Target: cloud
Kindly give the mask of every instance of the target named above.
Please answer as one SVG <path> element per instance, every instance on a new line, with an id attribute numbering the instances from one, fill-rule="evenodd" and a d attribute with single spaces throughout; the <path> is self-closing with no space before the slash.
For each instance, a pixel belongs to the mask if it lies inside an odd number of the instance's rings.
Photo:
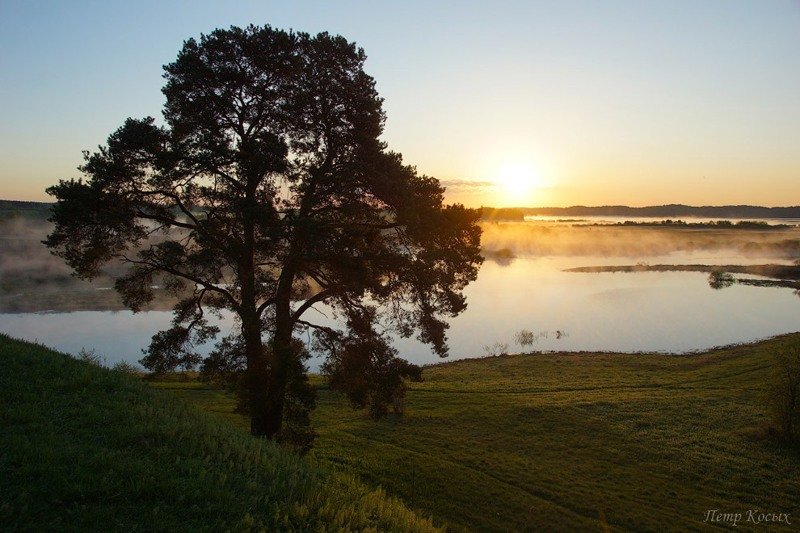
<path id="1" fill-rule="evenodd" d="M 471 192 L 476 191 L 488 190 L 496 188 L 496 183 L 490 181 L 486 181 L 462 179 L 450 179 L 448 180 L 440 180 L 440 182 L 449 192 L 467 191 Z"/>

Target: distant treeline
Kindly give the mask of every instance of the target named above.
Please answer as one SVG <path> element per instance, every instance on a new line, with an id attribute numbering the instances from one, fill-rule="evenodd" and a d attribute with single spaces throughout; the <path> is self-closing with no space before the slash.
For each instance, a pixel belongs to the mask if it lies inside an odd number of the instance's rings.
<path id="1" fill-rule="evenodd" d="M 491 220 L 523 221 L 525 216 L 563 216 L 567 217 L 584 216 L 633 217 L 673 218 L 682 217 L 762 219 L 767 218 L 800 218 L 800 206 L 780 207 L 768 207 L 744 205 L 712 206 L 691 206 L 680 204 L 642 207 L 616 206 L 594 206 L 501 208 L 481 207 L 482 219 Z M 31 216 L 39 218 L 47 218 L 52 203 L 8 200 L 0 200 L 0 218 L 15 216 Z"/>
<path id="2" fill-rule="evenodd" d="M 526 214 L 526 208 L 502 208 L 480 207 L 482 219 L 492 221 L 523 221 Z"/>
<path id="3" fill-rule="evenodd" d="M 778 286 L 797 288 L 797 282 L 800 278 L 800 265 L 759 264 L 745 265 L 716 265 L 696 264 L 684 265 L 662 264 L 652 265 L 641 263 L 634 265 L 610 265 L 578 267 L 565 269 L 566 272 L 596 273 L 601 272 L 668 272 L 679 271 L 706 272 L 710 273 L 719 272 L 754 275 L 767 277 L 788 282 Z"/>
<path id="4" fill-rule="evenodd" d="M 4 220 L 16 217 L 36 218 L 45 219 L 49 216 L 52 203 L 26 201 L 0 200 L 0 220 Z"/>
<path id="5" fill-rule="evenodd" d="M 601 226 L 605 227 L 612 226 L 637 227 L 667 227 L 681 229 L 732 229 L 755 230 L 767 230 L 769 231 L 790 229 L 795 227 L 794 225 L 784 224 L 770 224 L 764 221 L 743 220 L 734 223 L 730 220 L 721 220 L 705 222 L 688 222 L 681 220 L 666 219 L 658 221 L 635 221 L 627 220 L 623 222 L 609 223 L 598 223 L 576 224 L 574 226 Z"/>
<path id="6" fill-rule="evenodd" d="M 691 206 L 679 204 L 643 207 L 615 206 L 598 206 L 594 207 L 582 206 L 563 207 L 519 208 L 526 216 L 600 216 L 623 217 L 656 217 L 660 218 L 677 217 L 730 218 L 800 218 L 800 206 L 780 207 L 768 207 L 744 205 L 710 206 Z"/>

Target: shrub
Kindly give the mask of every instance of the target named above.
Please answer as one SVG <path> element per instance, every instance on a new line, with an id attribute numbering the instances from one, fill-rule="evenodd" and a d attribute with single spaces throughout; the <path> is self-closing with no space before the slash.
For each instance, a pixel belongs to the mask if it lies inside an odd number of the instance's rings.
<path id="1" fill-rule="evenodd" d="M 507 343 L 497 342 L 492 345 L 484 345 L 482 348 L 487 356 L 494 357 L 508 354 L 509 345 Z"/>
<path id="2" fill-rule="evenodd" d="M 516 333 L 515 338 L 515 342 L 521 346 L 525 347 L 530 346 L 536 341 L 537 337 L 538 336 L 529 330 L 523 329 Z"/>

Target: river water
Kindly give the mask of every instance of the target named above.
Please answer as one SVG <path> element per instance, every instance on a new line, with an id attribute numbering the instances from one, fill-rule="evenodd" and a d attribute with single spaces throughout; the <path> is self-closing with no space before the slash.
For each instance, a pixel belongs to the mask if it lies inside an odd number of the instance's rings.
<path id="1" fill-rule="evenodd" d="M 566 268 L 595 265 L 654 264 L 727 264 L 791 262 L 786 258 L 762 257 L 729 249 L 675 250 L 658 251 L 634 249 L 632 254 L 619 255 L 597 254 L 590 250 L 576 254 L 574 246 L 562 251 L 558 247 L 534 253 L 515 253 L 501 259 L 486 259 L 477 280 L 466 289 L 469 309 L 452 321 L 449 333 L 450 359 L 477 357 L 500 352 L 561 350 L 683 353 L 723 345 L 746 342 L 800 330 L 800 299 L 792 289 L 736 285 L 716 291 L 709 287 L 707 274 L 699 272 L 567 273 Z M 109 365 L 121 360 L 135 364 L 154 333 L 168 325 L 171 314 L 167 311 L 143 312 L 86 310 L 81 311 L 0 313 L 0 331 L 74 354 L 85 348 L 105 357 Z M 440 359 L 415 339 L 401 339 L 394 343 L 402 356 L 416 363 L 434 363 Z M 525 328 L 538 337 L 532 345 L 524 347 L 515 344 L 515 334 Z M 224 332 L 236 326 L 230 314 L 220 322 Z M 307 317 L 331 324 L 322 314 L 312 314 Z M 313 359 L 310 366 L 314 371 L 321 361 Z"/>

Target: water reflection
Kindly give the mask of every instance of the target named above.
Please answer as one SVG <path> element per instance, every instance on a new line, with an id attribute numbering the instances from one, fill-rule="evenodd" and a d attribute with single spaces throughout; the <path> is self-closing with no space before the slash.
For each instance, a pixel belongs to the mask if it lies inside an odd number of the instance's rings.
<path id="1" fill-rule="evenodd" d="M 721 291 L 709 290 L 706 274 L 693 272 L 589 273 L 569 273 L 562 269 L 584 262 L 559 258 L 518 258 L 507 267 L 486 262 L 476 282 L 467 289 L 469 306 L 466 312 L 452 321 L 449 334 L 452 358 L 485 356 L 482 346 L 506 343 L 509 351 L 571 350 L 590 351 L 650 351 L 681 352 L 752 340 L 800 329 L 797 297 L 791 290 L 735 285 Z M 122 360 L 135 363 L 153 334 L 169 322 L 170 314 L 161 310 L 135 314 L 128 311 L 82 311 L 65 313 L 37 314 L 21 313 L 0 315 L 0 331 L 19 337 L 40 342 L 76 354 L 81 348 L 94 349 L 111 363 Z M 426 363 L 439 361 L 426 346 L 412 339 L 399 339 L 395 344 L 401 354 L 413 362 Z M 537 332 L 565 332 L 569 334 L 540 336 L 529 346 L 517 346 L 515 336 L 522 330 Z M 221 322 L 223 333 L 234 325 L 232 317 L 227 314 Z M 316 367 L 320 362 L 314 359 L 311 366 Z"/>
<path id="2" fill-rule="evenodd" d="M 744 231 L 703 231 L 642 228 L 606 228 L 522 223 L 485 225 L 484 246 L 489 253 L 476 282 L 467 288 L 468 310 L 452 321 L 449 333 L 451 358 L 477 357 L 500 351 L 599 350 L 684 352 L 757 339 L 800 329 L 799 301 L 794 290 L 740 282 L 747 277 L 737 276 L 737 282 L 717 291 L 709 289 L 709 271 L 648 271 L 648 265 L 747 265 L 771 263 L 790 265 L 800 241 L 798 230 Z M 72 353 L 92 348 L 112 364 L 118 361 L 136 362 L 154 333 L 168 325 L 170 318 L 168 299 L 157 300 L 149 312 L 136 314 L 123 310 L 115 291 L 109 289 L 112 272 L 93 286 L 70 278 L 65 267 L 38 244 L 46 228 L 16 228 L 17 233 L 0 233 L 5 248 L 0 251 L 0 331 Z M 440 360 L 424 345 L 412 339 L 399 339 L 394 343 L 402 355 L 415 363 L 428 363 Z M 572 267 L 642 265 L 638 272 L 565 272 Z M 236 326 L 231 314 L 223 314 L 220 324 L 223 335 Z M 531 332 L 535 339 L 522 345 L 516 339 L 521 330 Z M 320 323 L 336 325 L 319 313 Z M 317 368 L 320 360 L 311 360 L 312 368 Z"/>

